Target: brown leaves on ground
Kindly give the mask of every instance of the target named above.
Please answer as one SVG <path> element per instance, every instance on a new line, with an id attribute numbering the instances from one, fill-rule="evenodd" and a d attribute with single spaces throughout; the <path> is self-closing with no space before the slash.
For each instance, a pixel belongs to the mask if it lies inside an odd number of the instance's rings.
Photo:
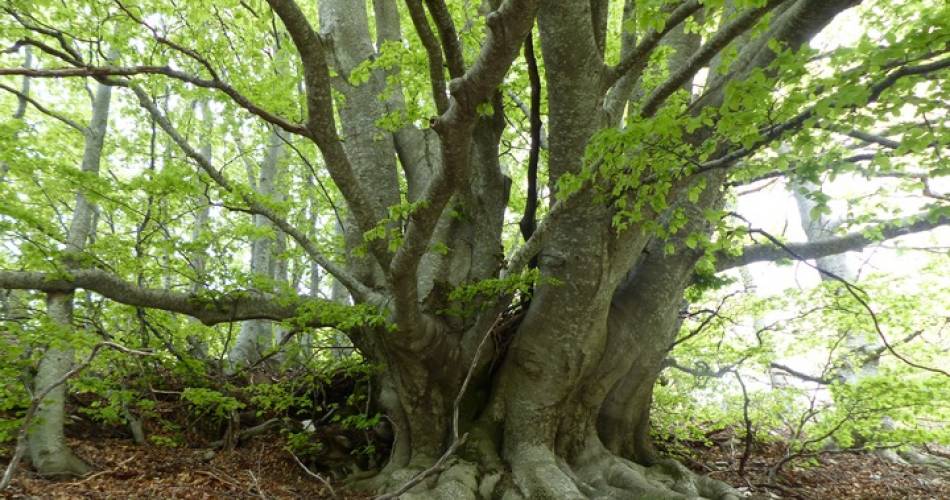
<path id="1" fill-rule="evenodd" d="M 23 465 L 9 489 L 0 493 L 0 498 L 32 498 L 55 499 L 90 498 L 100 499 L 139 498 L 218 499 L 332 498 L 325 486 L 305 473 L 287 452 L 281 439 L 275 435 L 257 437 L 235 451 L 212 452 L 206 449 L 135 445 L 126 439 L 112 438 L 69 440 L 78 453 L 96 466 L 96 472 L 84 478 L 56 481 L 40 478 Z M 782 446 L 756 446 L 742 478 L 736 471 L 742 447 L 734 442 L 732 446 L 692 447 L 694 459 L 686 462 L 695 470 L 732 484 L 756 499 L 846 500 L 851 499 L 950 499 L 950 471 L 887 462 L 870 453 L 842 453 L 820 457 L 818 465 L 789 464 L 779 475 L 775 484 L 768 484 L 768 468 L 782 457 Z M 342 492 L 342 486 L 335 486 L 340 499 L 363 499 L 368 497 Z M 4 463 L 9 457 L 8 449 L 3 457 Z"/>
<path id="2" fill-rule="evenodd" d="M 37 477 L 24 464 L 18 472 L 10 488 L 0 494 L 0 498 L 29 498 L 62 499 L 82 498 L 113 499 L 128 498 L 231 499 L 254 498 L 262 499 L 295 498 L 319 499 L 332 497 L 324 484 L 310 477 L 297 465 L 276 436 L 265 436 L 233 451 L 212 452 L 206 449 L 175 448 L 156 446 L 138 446 L 125 439 L 70 440 L 76 452 L 96 466 L 96 472 L 83 478 L 55 481 Z M 364 497 L 341 494 L 339 498 L 355 499 Z M 4 465 L 9 456 L 3 456 Z"/>
<path id="3" fill-rule="evenodd" d="M 774 483 L 769 483 L 768 468 L 783 459 L 784 447 L 779 445 L 756 445 L 747 465 L 744 477 L 736 472 L 744 444 L 733 440 L 731 444 L 710 447 L 692 446 L 694 458 L 686 463 L 694 470 L 731 484 L 750 495 L 751 499 L 850 500 L 892 499 L 897 500 L 937 500 L 950 498 L 950 471 L 923 466 L 905 465 L 889 462 L 870 452 L 824 454 L 817 458 L 817 463 L 810 464 L 800 461 L 787 464 L 778 475 Z"/>

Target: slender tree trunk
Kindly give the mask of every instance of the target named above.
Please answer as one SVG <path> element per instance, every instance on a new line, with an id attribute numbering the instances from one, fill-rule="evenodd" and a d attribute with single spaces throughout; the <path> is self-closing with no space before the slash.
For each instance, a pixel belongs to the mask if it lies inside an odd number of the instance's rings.
<path id="1" fill-rule="evenodd" d="M 250 320 L 242 323 L 239 335 L 229 355 L 229 360 L 232 368 L 254 364 L 273 347 L 274 337 L 274 330 L 272 322 L 265 320 Z M 267 281 L 278 279 L 277 273 L 286 276 L 286 264 L 279 262 L 276 257 L 279 252 L 277 242 L 269 236 L 262 236 L 253 240 L 252 244 L 250 268 L 253 277 Z M 258 195 L 265 197 L 278 197 L 277 180 L 279 163 L 283 149 L 283 141 L 275 130 L 269 135 L 267 151 L 264 160 L 260 166 L 259 178 L 255 184 Z M 269 220 L 260 215 L 254 215 L 254 223 L 257 228 L 273 227 Z"/>
<path id="2" fill-rule="evenodd" d="M 212 158 L 212 140 L 214 121 L 207 101 L 203 100 L 198 103 L 202 117 L 202 125 L 200 136 L 199 154 L 210 162 Z M 202 234 L 207 228 L 210 216 L 210 201 L 207 196 L 203 195 L 198 198 L 200 205 L 196 214 L 192 229 L 191 242 L 199 241 Z M 196 280 L 191 290 L 196 293 L 205 289 L 204 283 L 206 271 L 206 253 L 202 250 L 196 250 L 191 256 L 191 263 Z M 199 335 L 191 334 L 187 338 L 189 354 L 195 359 L 208 360 L 208 349 L 207 342 Z M 196 327 L 198 322 L 193 319 L 188 320 Z"/>
<path id="3" fill-rule="evenodd" d="M 19 290 L 1 290 L 0 295 L 0 320 L 11 321 L 22 319 L 25 315 L 22 306 L 25 298 L 23 292 Z M 18 97 L 17 106 L 11 118 L 17 121 L 22 120 L 26 113 L 28 103 L 25 96 L 29 96 L 30 88 L 30 78 L 25 76 L 22 80 L 20 91 L 23 95 Z M 31 68 L 33 60 L 31 46 L 25 46 L 23 68 Z M 0 159 L 0 184 L 4 183 L 10 166 L 4 161 Z M 22 379 L 26 387 L 32 387 L 32 371 L 28 369 L 23 371 Z M 23 359 L 30 359 L 30 349 L 29 345 L 23 355 Z"/>
<path id="4" fill-rule="evenodd" d="M 25 115 L 28 103 L 25 96 L 29 96 L 30 88 L 30 77 L 24 76 L 22 80 L 20 91 L 23 95 L 18 97 L 18 101 L 17 106 L 12 116 L 13 120 L 22 120 Z M 33 61 L 31 47 L 27 45 L 24 48 L 24 58 L 23 67 L 28 69 L 32 67 Z M 10 166 L 4 161 L 0 160 L 0 182 L 4 182 Z"/>
<path id="5" fill-rule="evenodd" d="M 62 384 L 51 391 L 41 404 L 37 412 L 37 423 L 29 429 L 28 440 L 31 460 L 35 469 L 42 475 L 82 475 L 90 470 L 89 465 L 75 455 L 65 443 L 64 434 L 66 387 Z M 98 174 L 107 126 L 111 95 L 111 86 L 98 84 L 94 97 L 92 117 L 86 132 L 82 171 L 91 174 Z M 34 392 L 39 392 L 60 378 L 72 367 L 74 354 L 69 337 L 50 344 L 40 361 L 34 383 Z M 74 267 L 92 232 L 95 208 L 79 190 L 67 239 L 66 266 Z M 50 322 L 65 333 L 73 329 L 73 293 L 50 293 L 47 297 L 47 309 Z"/>
<path id="6" fill-rule="evenodd" d="M 799 211 L 802 228 L 808 241 L 819 241 L 834 236 L 835 229 L 841 224 L 841 220 L 815 212 L 816 202 L 806 196 L 806 192 L 820 191 L 820 187 L 810 183 L 801 184 L 795 183 L 792 188 Z M 858 278 L 858 269 L 854 260 L 849 254 L 838 254 L 817 259 L 817 266 L 821 269 L 832 273 L 849 282 L 855 282 Z M 842 382 L 853 383 L 863 377 L 876 374 L 878 361 L 876 357 L 861 357 L 865 359 L 859 366 L 845 358 L 835 374 Z M 845 338 L 846 356 L 869 351 L 876 347 L 876 342 L 868 341 L 866 332 L 856 331 L 843 332 Z M 823 282 L 834 282 L 832 278 L 821 272 L 820 277 Z"/>
<path id="7" fill-rule="evenodd" d="M 349 356 L 355 351 L 352 347 L 352 343 L 347 335 L 340 331 L 334 331 L 331 340 L 332 345 L 331 354 L 334 358 L 341 359 Z M 331 279 L 331 286 L 330 297 L 332 301 L 343 304 L 348 304 L 352 301 L 350 295 L 346 288 L 337 279 Z M 344 231 L 342 226 L 338 223 L 334 224 L 338 234 L 342 236 Z"/>

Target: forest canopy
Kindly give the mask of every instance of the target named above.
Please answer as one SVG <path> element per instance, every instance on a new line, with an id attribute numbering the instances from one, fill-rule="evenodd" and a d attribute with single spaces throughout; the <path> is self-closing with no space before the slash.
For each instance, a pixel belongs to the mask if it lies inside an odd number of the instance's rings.
<path id="1" fill-rule="evenodd" d="M 258 435 L 274 435 L 328 496 L 336 485 L 386 498 L 739 498 L 750 491 L 695 459 L 695 447 L 729 443 L 728 471 L 747 481 L 754 467 L 773 490 L 787 469 L 835 453 L 871 453 L 891 463 L 948 469 L 950 362 L 950 120 L 950 7 L 941 0 L 223 0 L 5 0 L 0 9 L 0 440 L 10 460 L 0 490 L 8 487 L 23 457 L 41 477 L 84 476 L 96 468 L 68 442 L 78 425 L 121 434 L 145 447 L 237 449 Z M 756 450 L 774 450 L 764 465 L 749 459 Z"/>

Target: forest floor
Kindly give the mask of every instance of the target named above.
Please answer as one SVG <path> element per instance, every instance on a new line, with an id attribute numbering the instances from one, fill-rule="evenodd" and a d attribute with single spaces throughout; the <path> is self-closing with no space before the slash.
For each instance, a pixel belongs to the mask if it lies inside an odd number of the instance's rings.
<path id="1" fill-rule="evenodd" d="M 280 498 L 333 498 L 328 487 L 306 473 L 286 450 L 281 438 L 275 435 L 256 437 L 234 451 L 212 452 L 206 449 L 175 448 L 160 446 L 137 446 L 127 439 L 112 437 L 70 439 L 77 453 L 96 466 L 96 472 L 84 478 L 56 481 L 39 478 L 22 466 L 10 488 L 0 494 L 0 498 L 180 498 L 184 499 L 241 498 L 275 499 Z M 746 477 L 740 477 L 734 469 L 740 452 L 717 447 L 693 449 L 693 461 L 688 461 L 691 467 L 732 484 L 756 499 L 950 499 L 950 472 L 884 462 L 872 454 L 838 454 L 821 458 L 819 464 L 806 467 L 791 464 L 780 475 L 776 485 L 767 486 L 767 466 L 781 458 L 777 446 L 757 448 L 748 461 Z M 363 499 L 368 497 L 345 492 L 341 483 L 332 485 L 341 499 Z M 9 446 L 0 449 L 0 456 L 6 464 L 11 450 Z"/>
<path id="2" fill-rule="evenodd" d="M 768 481 L 769 468 L 784 458 L 784 447 L 777 444 L 754 446 L 747 463 L 744 476 L 738 473 L 738 463 L 742 454 L 742 443 L 735 443 L 730 447 L 714 446 L 710 447 L 692 446 L 690 459 L 683 461 L 693 470 L 728 483 L 755 499 L 844 500 L 896 499 L 933 500 L 950 499 L 950 471 L 923 466 L 905 465 L 889 462 L 870 452 L 846 452 L 821 455 L 811 465 L 802 461 L 786 464 L 773 482 Z"/>

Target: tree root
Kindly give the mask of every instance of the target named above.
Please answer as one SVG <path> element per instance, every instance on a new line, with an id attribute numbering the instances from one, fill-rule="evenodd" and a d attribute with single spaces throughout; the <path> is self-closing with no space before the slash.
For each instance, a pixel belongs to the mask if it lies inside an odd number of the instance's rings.
<path id="1" fill-rule="evenodd" d="M 922 451 L 914 448 L 903 450 L 883 449 L 876 452 L 878 457 L 888 462 L 904 465 L 913 465 L 929 467 L 940 469 L 950 469 L 950 459 Z"/>
<path id="2" fill-rule="evenodd" d="M 511 471 L 481 466 L 459 458 L 453 458 L 441 473 L 431 476 L 399 497 L 404 500 L 468 500 L 491 499 L 514 500 L 587 500 L 591 499 L 606 500 L 652 499 L 663 500 L 688 499 L 739 500 L 740 494 L 727 484 L 695 473 L 673 460 L 667 460 L 650 467 L 645 467 L 613 455 L 605 454 L 581 467 L 572 467 L 546 447 L 537 445 L 524 445 L 506 458 Z M 375 485 L 374 490 L 380 493 L 399 486 L 419 472 L 418 468 L 402 468 L 374 478 L 369 482 L 363 482 L 362 486 Z"/>
<path id="3" fill-rule="evenodd" d="M 93 471 L 92 466 L 69 449 L 65 449 L 53 454 L 48 455 L 43 454 L 40 463 L 33 462 L 33 467 L 40 476 L 51 478 L 58 478 L 81 477 Z"/>

